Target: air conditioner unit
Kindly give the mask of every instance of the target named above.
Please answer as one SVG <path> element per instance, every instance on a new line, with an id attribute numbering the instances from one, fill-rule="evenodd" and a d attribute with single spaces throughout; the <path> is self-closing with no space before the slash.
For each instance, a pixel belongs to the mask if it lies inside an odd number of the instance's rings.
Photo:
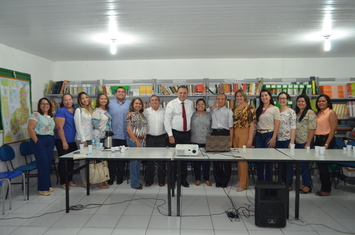
<path id="1" fill-rule="evenodd" d="M 199 146 L 194 144 L 176 144 L 175 151 L 176 155 L 179 156 L 185 156 L 198 155 Z"/>

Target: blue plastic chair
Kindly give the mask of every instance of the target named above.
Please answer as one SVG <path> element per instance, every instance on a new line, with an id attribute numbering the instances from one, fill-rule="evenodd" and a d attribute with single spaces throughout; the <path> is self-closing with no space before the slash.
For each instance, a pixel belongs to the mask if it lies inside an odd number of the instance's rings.
<path id="1" fill-rule="evenodd" d="M 30 172 L 37 169 L 37 167 L 38 166 L 29 164 L 14 168 L 12 161 L 15 157 L 15 153 L 12 147 L 8 145 L 4 145 L 0 147 L 0 158 L 4 163 L 5 161 L 6 167 L 8 172 L 15 171 L 20 171 L 24 173 L 27 180 L 26 185 L 27 183 L 27 198 L 29 201 L 29 178 L 33 177 L 37 177 L 37 174 L 31 174 Z M 25 187 L 23 187 L 24 192 L 25 191 Z M 20 184 L 18 183 L 12 183 L 15 184 Z"/>
<path id="2" fill-rule="evenodd" d="M 339 184 L 339 180 L 342 178 L 344 182 L 345 186 L 346 184 L 346 179 L 347 177 L 343 175 L 343 172 L 342 167 L 350 167 L 355 168 L 355 163 L 342 163 L 336 162 L 338 163 L 335 163 L 337 167 L 334 171 L 335 174 L 333 177 L 334 183 L 334 184 L 335 189 L 338 184 Z M 343 147 L 347 147 L 346 146 L 343 140 L 336 139 L 336 143 L 335 148 L 338 149 L 343 149 Z M 351 141 L 350 141 L 346 143 L 349 145 L 355 146 L 355 142 Z M 336 175 L 338 179 L 335 182 L 335 175 Z"/>
<path id="3" fill-rule="evenodd" d="M 12 196 L 11 195 L 11 179 L 22 175 L 22 183 L 25 190 L 25 175 L 23 172 L 19 171 L 10 171 L 6 172 L 0 172 L 0 185 L 2 185 L 2 190 L 3 214 L 3 216 L 5 212 L 4 202 L 5 198 L 4 187 L 3 181 L 7 181 L 8 185 L 9 199 L 9 209 L 11 210 L 12 205 L 11 200 Z M 26 196 L 25 191 L 24 189 L 24 200 L 26 200 Z"/>
<path id="4" fill-rule="evenodd" d="M 341 139 L 336 139 L 336 143 L 334 148 L 337 149 L 343 149 L 343 147 L 346 147 L 344 141 L 340 140 Z"/>
<path id="5" fill-rule="evenodd" d="M 30 141 L 25 141 L 20 144 L 20 153 L 23 157 L 24 156 L 26 164 L 29 164 L 37 166 L 37 162 L 34 160 L 32 160 L 32 157 L 34 154 L 32 150 L 30 145 Z"/>

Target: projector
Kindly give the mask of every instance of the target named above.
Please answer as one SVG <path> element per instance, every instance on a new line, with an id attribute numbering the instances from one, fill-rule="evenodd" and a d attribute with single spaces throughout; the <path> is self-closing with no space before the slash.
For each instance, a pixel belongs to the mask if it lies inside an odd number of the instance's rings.
<path id="1" fill-rule="evenodd" d="M 198 152 L 199 146 L 194 144 L 176 144 L 175 151 L 176 155 L 181 156 L 185 156 L 198 155 Z"/>

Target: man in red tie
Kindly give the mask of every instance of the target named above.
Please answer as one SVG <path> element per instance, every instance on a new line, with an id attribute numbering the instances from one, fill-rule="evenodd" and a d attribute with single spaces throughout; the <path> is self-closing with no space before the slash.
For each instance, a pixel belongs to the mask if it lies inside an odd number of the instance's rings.
<path id="1" fill-rule="evenodd" d="M 177 144 L 190 144 L 191 135 L 190 131 L 191 127 L 191 117 L 195 110 L 193 102 L 187 99 L 188 95 L 188 90 L 186 86 L 180 86 L 177 91 L 177 98 L 169 102 L 166 107 L 165 114 L 164 123 L 165 129 L 169 137 L 169 144 L 172 148 Z M 181 166 L 181 184 L 185 187 L 189 187 L 189 183 L 187 181 L 187 161 L 182 161 Z M 175 174 L 174 179 L 176 178 L 176 169 L 174 169 Z"/>

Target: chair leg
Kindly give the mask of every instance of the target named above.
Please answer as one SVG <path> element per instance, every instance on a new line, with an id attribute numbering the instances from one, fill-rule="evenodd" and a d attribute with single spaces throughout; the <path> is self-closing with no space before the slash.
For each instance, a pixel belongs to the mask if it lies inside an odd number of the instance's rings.
<path id="1" fill-rule="evenodd" d="M 29 183 L 30 179 L 30 176 L 28 171 L 26 175 L 27 181 L 27 189 L 26 187 L 27 191 L 27 200 L 29 200 L 29 188 L 31 187 L 29 185 L 30 181 Z"/>
<path id="2" fill-rule="evenodd" d="M 26 182 L 25 184 L 26 180 L 26 177 L 24 173 L 22 173 L 22 179 L 23 177 L 22 181 L 23 183 L 23 187 L 24 191 L 23 189 L 24 195 L 24 201 L 26 201 Z"/>
<path id="3" fill-rule="evenodd" d="M 3 213 L 2 213 L 4 216 L 5 212 L 5 200 L 4 185 L 4 181 L 2 181 L 2 185 L 1 189 L 2 193 L 2 209 Z"/>
<path id="4" fill-rule="evenodd" d="M 53 166 L 56 176 L 56 180 L 57 178 L 56 184 L 60 183 L 59 182 L 59 177 L 58 170 L 55 163 L 55 159 L 53 159 L 52 164 L 53 162 Z"/>

